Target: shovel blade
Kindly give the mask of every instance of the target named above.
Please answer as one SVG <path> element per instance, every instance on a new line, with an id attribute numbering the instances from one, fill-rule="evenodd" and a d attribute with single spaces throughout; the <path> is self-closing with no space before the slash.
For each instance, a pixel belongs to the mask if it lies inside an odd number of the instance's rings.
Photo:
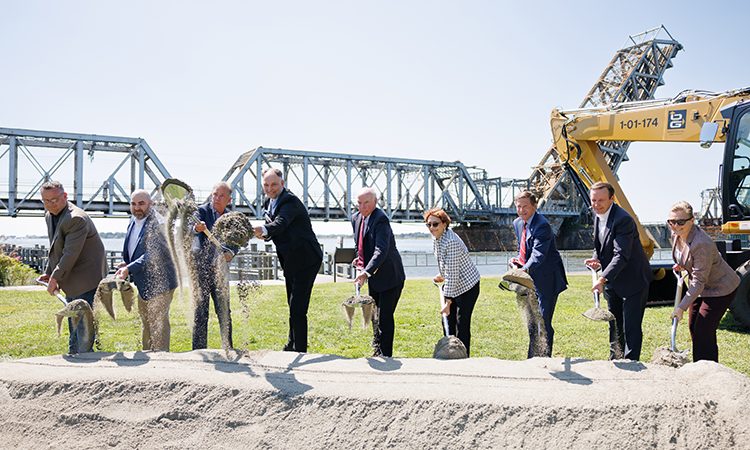
<path id="1" fill-rule="evenodd" d="M 614 315 L 609 311 L 605 309 L 601 308 L 591 308 L 588 310 L 581 314 L 587 318 L 594 321 L 602 321 L 607 322 L 615 320 Z"/>

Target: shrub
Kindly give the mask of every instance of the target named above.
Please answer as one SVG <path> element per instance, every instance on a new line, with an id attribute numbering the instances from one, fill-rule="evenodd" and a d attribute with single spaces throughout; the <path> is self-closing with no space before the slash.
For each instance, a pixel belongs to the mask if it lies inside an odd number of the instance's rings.
<path id="1" fill-rule="evenodd" d="M 0 254 L 0 286 L 15 286 L 32 284 L 37 275 L 37 273 L 30 267 L 13 258 L 3 254 Z"/>

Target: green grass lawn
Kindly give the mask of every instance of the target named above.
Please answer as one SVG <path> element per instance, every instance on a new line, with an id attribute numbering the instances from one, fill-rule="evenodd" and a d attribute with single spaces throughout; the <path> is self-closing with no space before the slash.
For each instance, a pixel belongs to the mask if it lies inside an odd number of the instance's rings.
<path id="1" fill-rule="evenodd" d="M 15 358 L 65 353 L 67 349 L 67 326 L 60 338 L 56 334 L 54 313 L 61 308 L 60 302 L 42 291 L 1 290 L 0 295 L 0 356 Z M 516 306 L 515 295 L 497 288 L 498 278 L 482 278 L 481 293 L 474 312 L 472 324 L 472 356 L 518 360 L 525 359 L 528 337 Z M 308 317 L 309 327 L 309 352 L 327 353 L 356 358 L 370 356 L 371 330 L 364 330 L 361 325 L 361 314 L 358 310 L 352 330 L 348 329 L 339 303 L 354 292 L 350 282 L 320 284 L 314 288 Z M 605 322 L 592 322 L 580 314 L 593 305 L 589 276 L 569 276 L 571 286 L 559 298 L 553 322 L 556 332 L 553 356 L 605 360 L 608 356 L 608 328 Z M 437 290 L 429 280 L 408 280 L 396 311 L 395 357 L 431 357 L 434 345 L 441 336 Z M 234 343 L 237 348 L 280 350 L 286 342 L 288 310 L 283 286 L 264 286 L 243 310 L 236 293 L 232 293 Z M 140 323 L 136 312 L 126 313 L 120 302 L 117 308 L 118 317 L 115 322 L 99 311 L 101 351 L 137 351 L 140 340 Z M 750 334 L 740 329 L 729 314 L 723 320 L 718 334 L 721 363 L 750 376 Z M 648 362 L 656 347 L 669 345 L 671 306 L 647 308 L 643 324 L 644 333 L 643 360 Z M 189 297 L 177 293 L 171 308 L 172 351 L 178 352 L 191 350 Z M 220 348 L 218 325 L 212 308 L 209 325 L 209 348 Z M 678 328 L 678 349 L 690 348 L 689 333 L 685 322 Z"/>

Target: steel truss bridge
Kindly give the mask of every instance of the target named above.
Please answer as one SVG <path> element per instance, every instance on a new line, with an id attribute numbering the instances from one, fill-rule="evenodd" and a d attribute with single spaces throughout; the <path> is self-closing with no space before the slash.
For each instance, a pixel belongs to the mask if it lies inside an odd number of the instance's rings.
<path id="1" fill-rule="evenodd" d="M 671 36 L 664 25 L 629 37 L 625 45 L 616 52 L 598 79 L 580 104 L 578 108 L 589 108 L 615 103 L 633 102 L 653 99 L 657 88 L 664 84 L 663 74 L 673 66 L 672 60 L 684 47 Z M 588 196 L 571 178 L 567 169 L 561 164 L 553 147 L 546 151 L 539 164 L 535 166 L 529 179 L 530 189 L 540 195 L 542 208 L 553 204 L 568 208 L 573 207 L 579 197 L 583 201 L 579 203 L 582 208 L 588 207 Z M 602 141 L 598 144 L 614 174 L 623 162 L 628 160 L 627 151 L 630 143 L 623 141 Z"/>
<path id="2" fill-rule="evenodd" d="M 41 215 L 43 210 L 39 188 L 45 181 L 58 180 L 65 185 L 69 201 L 97 216 L 109 216 L 126 215 L 129 211 L 129 194 L 136 189 L 148 189 L 155 193 L 162 181 L 171 175 L 144 139 L 134 138 L 0 128 L 0 213 L 10 216 Z"/>
<path id="3" fill-rule="evenodd" d="M 363 186 L 373 187 L 377 191 L 380 206 L 392 220 L 400 222 L 422 221 L 422 212 L 433 207 L 442 207 L 457 221 L 465 224 L 484 223 L 501 223 L 516 216 L 512 198 L 520 191 L 528 188 L 528 180 L 489 178 L 485 170 L 466 166 L 459 161 L 453 162 L 380 157 L 304 151 L 258 147 L 240 156 L 223 178 L 235 189 L 235 209 L 262 217 L 262 173 L 265 168 L 276 167 L 283 172 L 287 188 L 299 196 L 310 212 L 311 218 L 319 220 L 347 220 L 356 209 L 356 195 Z M 546 213 L 561 216 L 578 215 L 578 211 L 562 208 Z"/>
<path id="4" fill-rule="evenodd" d="M 394 158 L 267 148 L 259 147 L 241 155 L 223 178 L 235 188 L 233 201 L 237 209 L 261 217 L 262 183 L 259 175 L 265 167 L 277 167 L 283 171 L 288 187 L 302 199 L 315 220 L 345 220 L 355 210 L 357 190 L 366 185 L 374 187 L 379 194 L 380 205 L 393 220 L 406 222 L 419 221 L 424 210 L 434 206 L 444 207 L 458 223 L 482 225 L 507 224 L 516 216 L 512 201 L 516 193 L 528 188 L 540 194 L 543 209 L 558 229 L 566 218 L 575 221 L 586 215 L 587 196 L 581 194 L 552 150 L 547 151 L 528 179 L 506 179 L 488 176 L 485 170 L 456 162 Z M 64 183 L 69 193 L 69 199 L 92 214 L 111 217 L 126 216 L 129 208 L 129 193 L 138 188 L 155 191 L 169 173 L 145 140 L 134 138 L 0 128 L 0 214 L 10 216 L 43 214 L 43 207 L 38 190 L 43 182 L 54 178 Z M 662 26 L 630 37 L 624 47 L 618 50 L 581 104 L 582 108 L 617 102 L 641 101 L 653 98 L 656 89 L 664 83 L 663 76 L 682 47 Z M 614 172 L 627 158 L 628 142 L 601 142 L 600 146 Z"/>

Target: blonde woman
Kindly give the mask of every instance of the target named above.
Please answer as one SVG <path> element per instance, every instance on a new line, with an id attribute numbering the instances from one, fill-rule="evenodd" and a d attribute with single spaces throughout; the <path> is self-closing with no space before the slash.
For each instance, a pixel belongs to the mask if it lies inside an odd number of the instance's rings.
<path id="1" fill-rule="evenodd" d="M 672 234 L 674 269 L 678 271 L 685 270 L 689 273 L 689 284 L 688 289 L 679 305 L 675 307 L 671 317 L 681 320 L 685 311 L 689 311 L 689 328 L 692 340 L 694 361 L 707 360 L 718 362 L 718 350 L 716 332 L 720 321 L 734 298 L 740 279 L 734 270 L 724 261 L 712 239 L 694 223 L 693 207 L 688 203 L 681 200 L 672 206 L 667 222 Z"/>

